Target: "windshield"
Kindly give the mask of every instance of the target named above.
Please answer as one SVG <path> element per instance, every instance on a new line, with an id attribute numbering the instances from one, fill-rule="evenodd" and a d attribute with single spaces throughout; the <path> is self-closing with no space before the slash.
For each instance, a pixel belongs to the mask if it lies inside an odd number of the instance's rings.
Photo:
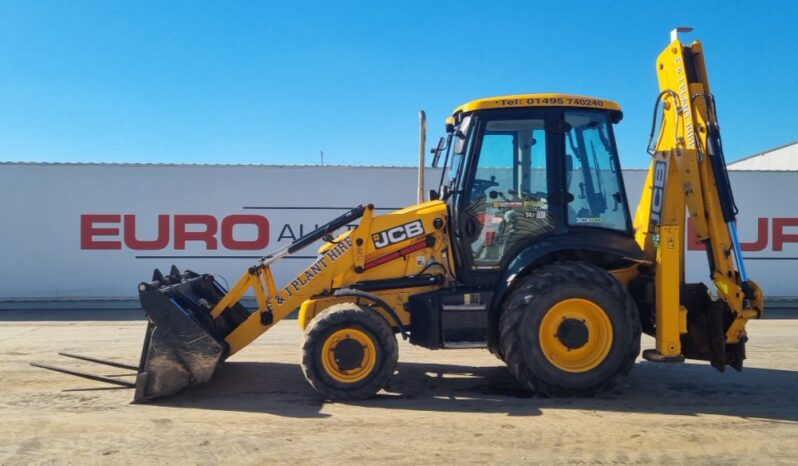
<path id="1" fill-rule="evenodd" d="M 591 111 L 574 110 L 565 112 L 565 120 L 571 128 L 566 134 L 566 182 L 569 193 L 574 197 L 568 205 L 568 223 L 577 226 L 599 227 L 623 230 L 628 229 L 628 211 L 624 194 L 617 151 L 612 142 L 610 122 L 606 113 Z"/>

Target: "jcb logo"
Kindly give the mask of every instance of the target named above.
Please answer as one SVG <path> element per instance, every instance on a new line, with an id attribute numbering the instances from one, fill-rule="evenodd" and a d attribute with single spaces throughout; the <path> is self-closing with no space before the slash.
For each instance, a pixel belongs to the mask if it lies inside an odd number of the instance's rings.
<path id="1" fill-rule="evenodd" d="M 667 163 L 661 160 L 655 161 L 653 176 L 650 219 L 649 232 L 653 232 L 654 228 L 660 225 L 662 218 L 661 218 L 664 201 L 664 193 L 667 170 Z"/>
<path id="2" fill-rule="evenodd" d="M 412 222 L 405 224 L 380 232 L 373 234 L 372 237 L 376 250 L 414 237 L 422 236 L 425 232 L 421 220 L 417 220 Z"/>

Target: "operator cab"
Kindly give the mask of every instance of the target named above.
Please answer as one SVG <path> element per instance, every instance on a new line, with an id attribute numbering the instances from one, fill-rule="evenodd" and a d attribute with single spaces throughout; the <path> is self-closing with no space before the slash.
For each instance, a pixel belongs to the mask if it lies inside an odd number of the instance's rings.
<path id="1" fill-rule="evenodd" d="M 442 138 L 435 150 L 434 165 L 445 154 L 439 191 L 431 194 L 447 202 L 452 222 L 454 253 L 459 281 L 468 286 L 492 286 L 520 253 L 534 245 L 542 255 L 545 248 L 567 250 L 568 238 L 575 244 L 594 244 L 598 255 L 606 248 L 637 255 L 639 248 L 634 244 L 628 205 L 612 125 L 622 119 L 621 107 L 613 102 L 596 98 L 559 94 L 532 94 L 475 100 L 457 108 L 447 122 L 447 138 Z M 578 256 L 579 251 L 565 251 Z"/>

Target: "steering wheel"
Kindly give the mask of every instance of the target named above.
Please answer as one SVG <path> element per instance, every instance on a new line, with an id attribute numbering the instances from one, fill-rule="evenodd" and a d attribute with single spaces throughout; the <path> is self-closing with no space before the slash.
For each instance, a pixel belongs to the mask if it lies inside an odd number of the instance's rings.
<path id="1" fill-rule="evenodd" d="M 543 200 L 547 198 L 547 193 L 543 192 L 537 192 L 533 193 L 529 193 L 529 197 L 530 199 L 535 201 L 539 201 Z"/>
<path id="2" fill-rule="evenodd" d="M 523 200 L 540 201 L 547 196 L 545 192 L 537 192 L 533 193 L 529 192 L 523 192 L 519 193 L 518 191 L 510 189 L 508 190 L 508 194 L 519 197 Z"/>
<path id="3" fill-rule="evenodd" d="M 483 195 L 489 188 L 494 187 L 500 185 L 495 180 L 495 176 L 491 176 L 490 180 L 476 179 L 473 180 L 472 189 L 473 194 Z"/>

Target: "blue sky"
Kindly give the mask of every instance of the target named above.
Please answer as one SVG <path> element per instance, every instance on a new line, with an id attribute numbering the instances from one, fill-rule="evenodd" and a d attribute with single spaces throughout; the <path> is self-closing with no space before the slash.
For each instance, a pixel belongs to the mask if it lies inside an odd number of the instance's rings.
<path id="1" fill-rule="evenodd" d="M 653 63 L 674 26 L 689 25 L 697 30 L 687 37 L 704 41 L 712 87 L 717 99 L 727 157 L 731 160 L 798 139 L 798 88 L 796 81 L 798 46 L 798 2 L 700 2 L 596 1 L 541 2 L 521 1 L 392 2 L 359 1 L 317 2 L 217 1 L 6 1 L 0 2 L 0 161 L 243 163 L 316 164 L 323 149 L 327 164 L 412 165 L 417 161 L 417 111 L 424 108 L 430 117 L 430 141 L 441 135 L 443 118 L 456 106 L 474 98 L 513 93 L 563 92 L 601 96 L 620 102 L 626 114 L 616 132 L 624 166 L 644 167 L 648 159 L 645 148 L 657 86 Z"/>

